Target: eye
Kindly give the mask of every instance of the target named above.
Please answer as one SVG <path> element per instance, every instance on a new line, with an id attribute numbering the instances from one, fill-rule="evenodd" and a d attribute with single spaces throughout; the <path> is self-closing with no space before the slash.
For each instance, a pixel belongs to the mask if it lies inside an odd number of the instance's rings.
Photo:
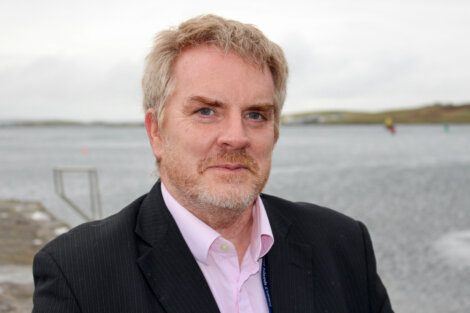
<path id="1" fill-rule="evenodd" d="M 205 107 L 203 108 L 202 108 L 196 111 L 201 115 L 204 116 L 210 116 L 215 114 L 215 111 L 214 110 L 210 108 Z"/>
<path id="2" fill-rule="evenodd" d="M 262 120 L 266 120 L 265 116 L 259 112 L 253 111 L 255 112 L 248 112 L 247 114 L 247 118 L 251 119 L 252 120 L 260 121 Z"/>

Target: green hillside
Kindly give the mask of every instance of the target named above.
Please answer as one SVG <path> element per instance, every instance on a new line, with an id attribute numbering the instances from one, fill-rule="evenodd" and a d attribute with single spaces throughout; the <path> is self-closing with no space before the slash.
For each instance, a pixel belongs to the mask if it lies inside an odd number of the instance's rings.
<path id="1" fill-rule="evenodd" d="M 283 124 L 312 124 L 316 123 L 329 124 L 374 124 L 383 123 L 386 117 L 391 117 L 395 123 L 404 124 L 461 123 L 470 123 L 470 104 L 458 105 L 450 105 L 436 104 L 419 108 L 388 111 L 373 113 L 361 112 L 339 111 L 309 112 L 281 116 Z"/>

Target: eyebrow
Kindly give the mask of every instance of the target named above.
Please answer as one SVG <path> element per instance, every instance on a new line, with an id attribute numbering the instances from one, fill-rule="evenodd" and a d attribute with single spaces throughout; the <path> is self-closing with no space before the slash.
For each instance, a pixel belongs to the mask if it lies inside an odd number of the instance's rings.
<path id="1" fill-rule="evenodd" d="M 214 107 L 222 107 L 227 106 L 227 104 L 221 101 L 203 96 L 192 96 L 188 99 L 187 103 L 195 102 Z M 271 103 L 259 103 L 257 104 L 249 105 L 248 108 L 254 110 L 266 111 L 275 110 L 275 105 Z"/>
<path id="2" fill-rule="evenodd" d="M 219 107 L 226 106 L 226 104 L 218 100 L 202 96 L 191 96 L 190 98 L 189 96 L 187 103 L 189 104 L 194 102 L 206 105 L 215 107 Z"/>

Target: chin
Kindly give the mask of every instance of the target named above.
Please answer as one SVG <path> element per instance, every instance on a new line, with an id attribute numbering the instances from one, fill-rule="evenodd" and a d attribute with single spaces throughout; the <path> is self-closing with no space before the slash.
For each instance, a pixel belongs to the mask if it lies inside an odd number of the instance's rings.
<path id="1" fill-rule="evenodd" d="M 197 195 L 198 201 L 202 206 L 211 209 L 221 209 L 235 211 L 242 211 L 248 207 L 253 204 L 258 194 L 255 190 L 240 190 L 240 188 L 218 188 L 215 190 L 203 190 Z"/>
<path id="2" fill-rule="evenodd" d="M 200 189 L 199 198 L 208 204 L 211 204 L 220 207 L 225 207 L 234 209 L 237 208 L 243 209 L 252 204 L 255 200 L 263 188 L 265 180 L 259 181 L 245 178 L 247 177 L 230 177 L 230 179 L 225 179 L 221 181 L 214 181 L 210 184 Z M 204 186 L 204 184 L 200 185 Z"/>

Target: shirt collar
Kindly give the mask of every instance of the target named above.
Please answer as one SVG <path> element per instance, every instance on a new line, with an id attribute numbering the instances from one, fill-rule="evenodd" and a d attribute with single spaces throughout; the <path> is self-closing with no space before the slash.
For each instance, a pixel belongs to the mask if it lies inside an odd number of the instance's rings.
<path id="1" fill-rule="evenodd" d="M 253 209 L 253 223 L 251 239 L 250 247 L 249 248 L 254 261 L 256 261 L 266 255 L 271 248 L 274 243 L 274 238 L 267 214 L 263 203 L 260 197 L 258 196 L 255 202 Z"/>
<path id="2" fill-rule="evenodd" d="M 165 203 L 176 223 L 182 235 L 194 257 L 200 262 L 207 263 L 207 259 L 210 247 L 217 238 L 222 237 L 219 233 L 199 219 L 189 211 L 179 204 L 169 192 L 163 183 L 161 184 L 162 195 Z M 249 248 L 251 256 L 256 260 L 264 256 L 270 249 L 274 243 L 274 239 L 264 205 L 259 196 L 258 196 L 253 207 L 253 223 L 250 247 Z"/>

